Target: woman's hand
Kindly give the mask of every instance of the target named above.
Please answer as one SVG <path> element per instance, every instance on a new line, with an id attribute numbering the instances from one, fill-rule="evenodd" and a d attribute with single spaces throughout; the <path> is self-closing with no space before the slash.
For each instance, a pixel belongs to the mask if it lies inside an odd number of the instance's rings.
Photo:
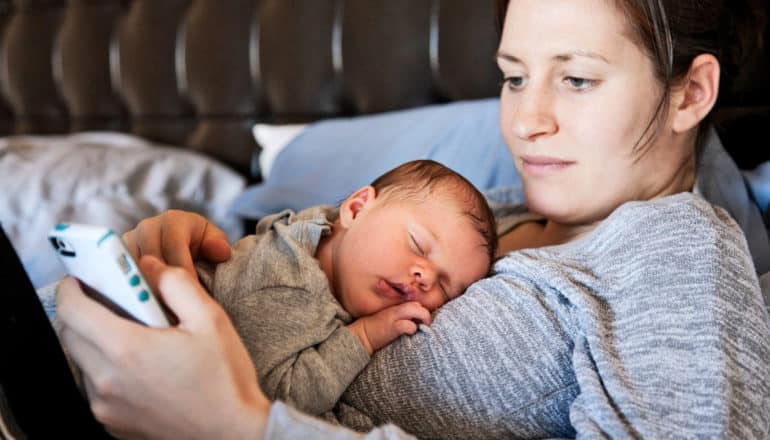
<path id="1" fill-rule="evenodd" d="M 359 338 L 370 355 L 390 343 L 403 334 L 411 335 L 417 332 L 419 322 L 430 326 L 431 320 L 431 315 L 429 310 L 416 301 L 412 301 L 391 306 L 371 315 L 361 317 L 346 327 Z"/>
<path id="2" fill-rule="evenodd" d="M 106 425 L 112 434 L 122 437 L 180 438 L 259 438 L 263 436 L 270 403 L 259 388 L 256 372 L 246 350 L 226 314 L 186 271 L 179 268 L 170 268 L 154 257 L 142 257 L 140 265 L 143 272 L 167 305 L 180 318 L 178 327 L 160 329 L 146 327 L 119 317 L 84 295 L 76 280 L 66 277 L 60 284 L 57 295 L 59 317 L 63 325 L 62 338 L 65 346 L 82 371 L 92 410 L 98 420 Z"/>
<path id="3" fill-rule="evenodd" d="M 226 234 L 212 223 L 202 216 L 189 212 L 174 210 L 169 210 L 157 216 L 146 219 L 140 222 L 135 229 L 127 232 L 122 237 L 129 250 L 137 260 L 144 255 L 152 255 L 173 266 L 179 266 L 195 276 L 193 261 L 202 258 L 206 259 L 214 263 L 223 262 L 230 258 L 231 251 Z"/>

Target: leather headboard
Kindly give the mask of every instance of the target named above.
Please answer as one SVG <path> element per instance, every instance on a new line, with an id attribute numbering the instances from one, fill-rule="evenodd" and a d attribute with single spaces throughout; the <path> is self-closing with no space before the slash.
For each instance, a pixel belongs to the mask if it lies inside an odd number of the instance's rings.
<path id="1" fill-rule="evenodd" d="M 120 130 L 211 154 L 258 180 L 255 156 L 259 150 L 249 131 L 255 122 L 301 122 L 336 116 L 373 113 L 446 101 L 496 96 L 500 79 L 493 59 L 497 41 L 493 0 L 0 0 L 0 89 L 0 134 L 23 133 L 45 134 L 87 130 Z M 731 153 L 743 168 L 770 159 L 764 129 L 770 121 L 770 49 L 766 48 L 722 95 L 715 120 Z"/>

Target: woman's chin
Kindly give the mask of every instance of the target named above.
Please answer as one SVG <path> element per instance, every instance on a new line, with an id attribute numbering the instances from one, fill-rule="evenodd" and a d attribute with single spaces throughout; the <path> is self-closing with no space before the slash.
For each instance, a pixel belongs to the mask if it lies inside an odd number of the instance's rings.
<path id="1" fill-rule="evenodd" d="M 574 205 L 577 203 L 567 195 L 552 193 L 553 194 L 545 193 L 531 194 L 526 191 L 525 196 L 526 204 L 529 210 L 550 220 L 560 223 L 571 223 L 571 219 L 576 216 L 579 207 Z"/>

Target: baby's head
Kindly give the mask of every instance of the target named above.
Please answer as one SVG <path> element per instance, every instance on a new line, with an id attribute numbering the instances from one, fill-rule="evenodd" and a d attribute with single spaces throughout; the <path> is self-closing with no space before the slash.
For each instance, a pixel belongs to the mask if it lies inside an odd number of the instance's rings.
<path id="1" fill-rule="evenodd" d="M 496 225 L 493 213 L 482 193 L 469 181 L 460 174 L 438 162 L 431 160 L 415 160 L 403 164 L 387 172 L 376 179 L 371 184 L 378 198 L 404 203 L 410 201 L 420 204 L 432 197 L 445 197 L 441 200 L 447 203 L 446 210 L 454 208 L 456 217 L 465 218 L 476 231 L 481 239 L 489 257 L 488 271 L 497 249 L 498 241 L 496 231 Z"/>
<path id="2" fill-rule="evenodd" d="M 342 203 L 331 246 L 332 274 L 330 278 L 335 295 L 345 309 L 355 317 L 372 314 L 387 307 L 407 301 L 417 301 L 431 311 L 463 293 L 466 287 L 488 274 L 497 244 L 496 227 L 493 215 L 483 196 L 469 181 L 443 165 L 429 160 L 418 160 L 403 164 L 376 179 L 372 184 L 356 191 Z"/>

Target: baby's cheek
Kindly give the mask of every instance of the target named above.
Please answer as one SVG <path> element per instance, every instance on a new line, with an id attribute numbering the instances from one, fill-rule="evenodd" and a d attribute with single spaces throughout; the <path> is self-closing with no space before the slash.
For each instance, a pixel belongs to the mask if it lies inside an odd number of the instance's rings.
<path id="1" fill-rule="evenodd" d="M 432 298 L 428 303 L 424 303 L 423 306 L 431 312 L 434 312 L 442 306 L 447 302 L 441 293 L 436 296 L 437 297 Z"/>

